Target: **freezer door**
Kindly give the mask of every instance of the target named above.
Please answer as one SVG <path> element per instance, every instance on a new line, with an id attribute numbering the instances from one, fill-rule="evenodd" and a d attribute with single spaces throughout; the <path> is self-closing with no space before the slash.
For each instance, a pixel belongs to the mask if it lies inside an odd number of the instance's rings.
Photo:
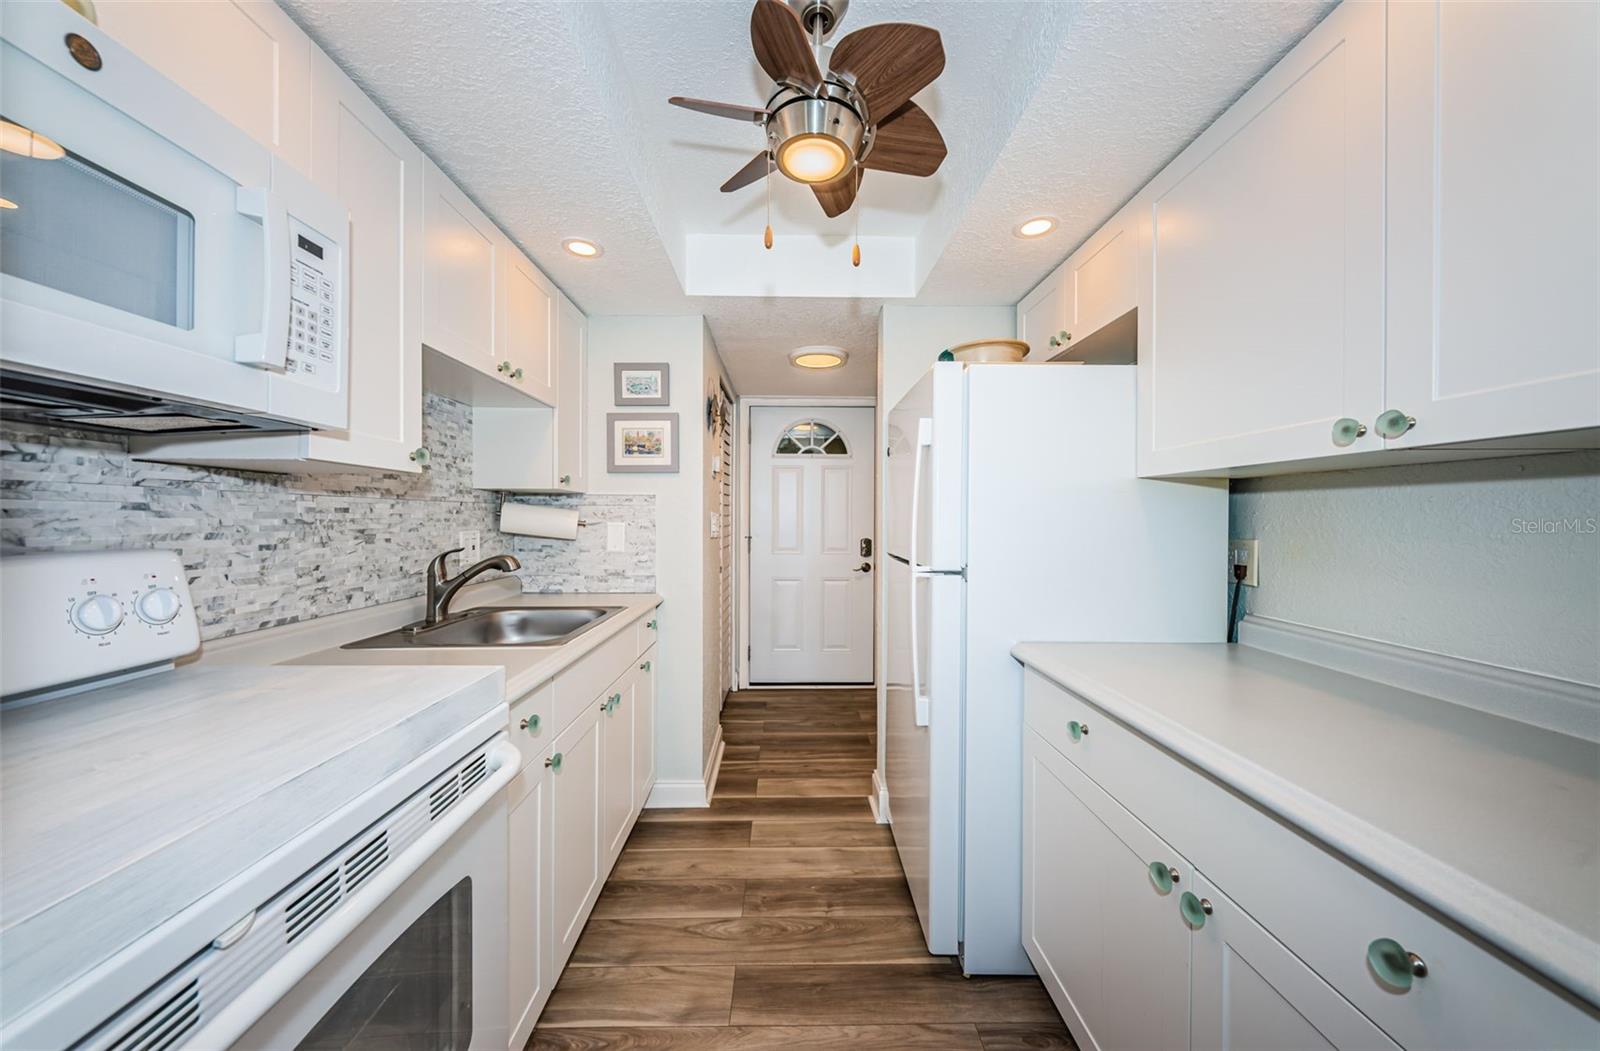
<path id="1" fill-rule="evenodd" d="M 913 573 L 903 560 L 886 559 L 887 591 L 886 778 L 891 829 L 930 953 L 949 955 L 959 951 L 961 905 L 961 731 L 963 580 L 956 574 Z"/>
<path id="2" fill-rule="evenodd" d="M 886 422 L 887 466 L 885 473 L 886 553 L 927 569 L 959 572 L 965 563 L 965 379 L 962 365 L 945 362 L 933 367 L 891 411 Z"/>

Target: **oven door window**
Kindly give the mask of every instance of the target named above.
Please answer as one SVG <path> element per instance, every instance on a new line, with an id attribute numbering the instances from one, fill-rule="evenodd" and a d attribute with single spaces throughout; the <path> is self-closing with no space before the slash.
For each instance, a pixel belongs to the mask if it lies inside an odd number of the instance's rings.
<path id="1" fill-rule="evenodd" d="M 297 1047 L 303 1051 L 404 1048 L 414 1051 L 468 1051 L 472 1032 L 472 889 L 470 876 L 460 881 L 417 918 L 373 963 L 335 1003 Z"/>
<path id="2" fill-rule="evenodd" d="M 195 220 L 190 213 L 14 122 L 5 121 L 0 130 L 0 273 L 185 330 L 193 327 L 194 246 Z"/>

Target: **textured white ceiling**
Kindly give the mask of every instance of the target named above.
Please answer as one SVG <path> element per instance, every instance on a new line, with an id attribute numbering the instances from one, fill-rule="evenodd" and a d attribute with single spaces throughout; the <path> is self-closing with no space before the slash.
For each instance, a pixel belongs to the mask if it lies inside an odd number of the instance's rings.
<path id="1" fill-rule="evenodd" d="M 401 5 L 325 0 L 280 0 L 289 12 L 583 309 L 592 314 L 705 314 L 737 389 L 746 394 L 870 393 L 874 388 L 877 299 L 689 297 L 682 290 L 685 234 L 761 231 L 764 196 L 758 186 L 724 196 L 716 188 L 760 146 L 755 128 L 668 107 L 671 93 L 759 104 L 766 84 L 749 56 L 747 0 L 409 2 Z M 863 187 L 862 233 L 917 236 L 920 275 L 929 275 L 918 302 L 1012 303 L 1071 251 L 1332 6 L 1331 0 L 1053 3 L 1006 0 L 855 0 L 841 33 L 882 21 L 915 21 L 940 28 L 948 57 L 945 74 L 917 99 L 936 116 L 951 152 L 939 174 L 928 181 L 874 172 Z M 778 178 L 773 203 L 777 236 L 838 235 L 845 220 L 827 221 L 804 188 Z M 787 365 L 787 350 L 813 342 L 844 346 L 853 356 L 844 369 L 808 374 Z M 1021 242 L 1009 234 L 1017 219 L 1040 211 L 1059 215 L 1063 226 L 1041 242 Z M 579 261 L 558 248 L 568 236 L 587 236 L 606 248 L 599 260 Z"/>

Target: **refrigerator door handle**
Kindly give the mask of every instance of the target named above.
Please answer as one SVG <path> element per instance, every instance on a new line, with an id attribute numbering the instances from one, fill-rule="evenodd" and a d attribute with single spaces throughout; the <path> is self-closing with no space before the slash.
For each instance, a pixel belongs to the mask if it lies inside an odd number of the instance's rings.
<path id="1" fill-rule="evenodd" d="M 917 442 L 913 465 L 913 481 L 909 523 L 910 534 L 908 545 L 909 566 L 913 574 L 928 571 L 931 567 L 921 565 L 918 560 L 918 545 L 922 479 L 922 471 L 925 460 L 925 450 L 931 447 L 933 438 L 933 420 L 924 416 L 918 420 Z"/>
<path id="2" fill-rule="evenodd" d="M 920 676 L 919 628 L 917 602 L 917 584 L 923 575 L 911 570 L 908 574 L 909 615 L 912 679 L 912 693 L 914 704 L 914 726 L 925 727 L 930 723 L 930 699 L 924 692 Z"/>

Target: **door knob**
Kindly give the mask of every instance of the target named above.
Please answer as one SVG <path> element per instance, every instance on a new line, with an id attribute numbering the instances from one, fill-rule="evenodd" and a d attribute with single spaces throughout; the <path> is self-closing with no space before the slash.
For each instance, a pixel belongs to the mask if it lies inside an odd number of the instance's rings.
<path id="1" fill-rule="evenodd" d="M 853 571 L 863 573 L 870 573 L 872 569 L 871 562 L 864 562 Z"/>

